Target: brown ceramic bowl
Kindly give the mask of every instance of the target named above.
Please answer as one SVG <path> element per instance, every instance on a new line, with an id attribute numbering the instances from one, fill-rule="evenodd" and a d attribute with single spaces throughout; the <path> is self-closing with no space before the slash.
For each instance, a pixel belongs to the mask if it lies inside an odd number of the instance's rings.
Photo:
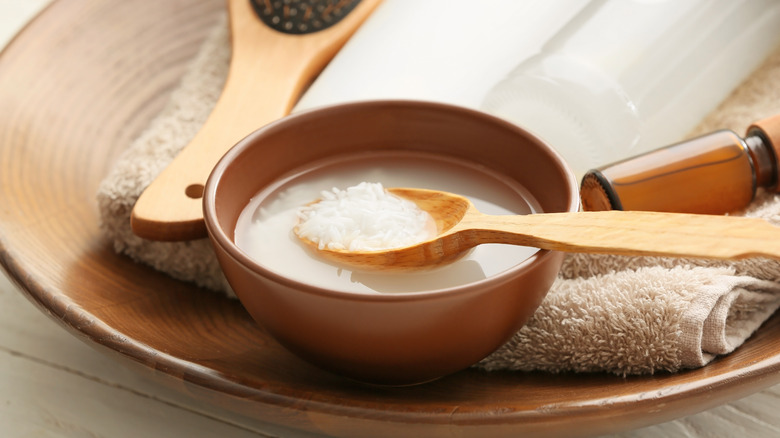
<path id="1" fill-rule="evenodd" d="M 442 104 L 404 101 L 381 101 L 345 104 L 296 114 L 264 127 L 245 138 L 223 157 L 208 180 L 204 196 L 204 211 L 208 232 L 227 278 L 239 299 L 255 320 L 279 342 L 300 357 L 326 369 L 360 381 L 392 385 L 421 383 L 471 366 L 501 346 L 529 319 L 548 291 L 561 265 L 562 253 L 541 250 L 523 262 L 499 274 L 466 285 L 435 290 L 397 294 L 365 294 L 316 287 L 277 274 L 249 258 L 233 241 L 237 219 L 251 197 L 286 173 L 321 159 L 345 154 L 369 151 L 413 150 L 471 161 L 506 175 L 523 185 L 534 196 L 544 212 L 575 211 L 578 207 L 577 182 L 561 158 L 539 139 L 514 125 L 480 112 Z"/>

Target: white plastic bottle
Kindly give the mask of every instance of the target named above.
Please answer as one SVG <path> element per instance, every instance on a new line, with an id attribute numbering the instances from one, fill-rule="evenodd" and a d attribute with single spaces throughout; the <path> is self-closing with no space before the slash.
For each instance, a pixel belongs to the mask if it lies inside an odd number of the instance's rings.
<path id="1" fill-rule="evenodd" d="M 492 0 L 481 2 L 470 0 L 387 0 L 382 2 L 312 84 L 296 106 L 295 111 L 351 101 L 381 99 L 409 99 L 442 102 L 479 109 L 488 90 L 504 77 L 521 61 L 538 52 L 543 44 L 587 4 L 589 0 Z"/>
<path id="2" fill-rule="evenodd" d="M 589 169 L 604 165 L 678 141 L 759 65 L 780 41 L 780 0 L 603 0 L 591 2 L 543 46 L 540 53 L 524 61 L 486 95 L 482 109 L 507 119 L 541 136 L 564 156 L 579 177 Z"/>

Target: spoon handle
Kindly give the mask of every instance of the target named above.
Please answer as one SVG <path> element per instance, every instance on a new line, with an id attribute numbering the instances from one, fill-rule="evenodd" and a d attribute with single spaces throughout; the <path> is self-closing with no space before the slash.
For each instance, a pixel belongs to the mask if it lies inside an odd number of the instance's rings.
<path id="1" fill-rule="evenodd" d="M 598 212 L 549 213 L 513 216 L 501 216 L 479 215 L 461 224 L 461 229 L 470 228 L 481 230 L 473 235 L 483 243 L 506 243 L 569 252 L 600 253 L 726 259 L 735 259 L 761 256 L 780 259 L 780 227 L 774 226 L 763 219 L 728 216 L 634 211 L 600 211 Z"/>

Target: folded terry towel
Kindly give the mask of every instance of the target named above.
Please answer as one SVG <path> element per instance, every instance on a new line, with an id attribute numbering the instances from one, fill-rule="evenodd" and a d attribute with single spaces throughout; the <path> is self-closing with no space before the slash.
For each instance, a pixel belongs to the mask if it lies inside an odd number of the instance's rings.
<path id="1" fill-rule="evenodd" d="M 476 366 L 489 370 L 543 370 L 552 372 L 569 371 L 604 371 L 619 374 L 643 374 L 703 366 L 718 355 L 729 353 L 744 342 L 780 305 L 780 262 L 760 259 L 734 262 L 572 254 L 566 257 L 561 273 L 532 320 L 503 347 Z M 99 188 L 98 197 L 102 229 L 117 251 L 178 279 L 234 296 L 223 276 L 208 241 L 156 242 L 140 239 L 132 234 L 129 224 L 130 210 L 141 192 L 189 141 L 205 120 L 218 97 L 226 77 L 230 52 L 226 20 L 222 20 L 207 39 L 163 111 L 118 160 Z M 776 102 L 780 102 L 780 85 L 772 80 L 780 74 L 780 56 L 780 51 L 770 57 L 739 89 L 698 127 L 694 134 L 728 127 L 741 133 L 750 122 L 778 112 Z M 743 214 L 765 218 L 780 226 L 780 198 L 763 193 Z"/>

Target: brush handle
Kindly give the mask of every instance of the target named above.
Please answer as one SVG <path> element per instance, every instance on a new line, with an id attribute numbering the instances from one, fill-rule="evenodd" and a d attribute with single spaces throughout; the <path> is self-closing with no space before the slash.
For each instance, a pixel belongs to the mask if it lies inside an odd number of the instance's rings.
<path id="1" fill-rule="evenodd" d="M 251 132 L 289 113 L 304 89 L 323 68 L 381 0 L 363 0 L 336 25 L 315 33 L 300 35 L 284 34 L 269 28 L 258 19 L 248 0 L 230 0 L 228 5 L 230 21 L 232 53 L 227 80 L 221 95 L 203 127 L 171 163 L 145 190 L 135 204 L 131 217 L 131 226 L 134 234 L 145 239 L 169 241 L 188 240 L 206 237 L 206 230 L 202 212 L 202 192 L 210 172 L 226 151 Z"/>
<path id="2" fill-rule="evenodd" d="M 736 259 L 761 256 L 780 259 L 780 227 L 774 226 L 763 219 L 728 216 L 634 211 L 602 211 L 598 212 L 553 213 L 513 216 L 468 215 L 457 227 L 459 234 L 471 244 L 492 243 L 506 243 L 569 252 L 616 254 L 635 256 L 665 256 L 722 259 Z"/>

